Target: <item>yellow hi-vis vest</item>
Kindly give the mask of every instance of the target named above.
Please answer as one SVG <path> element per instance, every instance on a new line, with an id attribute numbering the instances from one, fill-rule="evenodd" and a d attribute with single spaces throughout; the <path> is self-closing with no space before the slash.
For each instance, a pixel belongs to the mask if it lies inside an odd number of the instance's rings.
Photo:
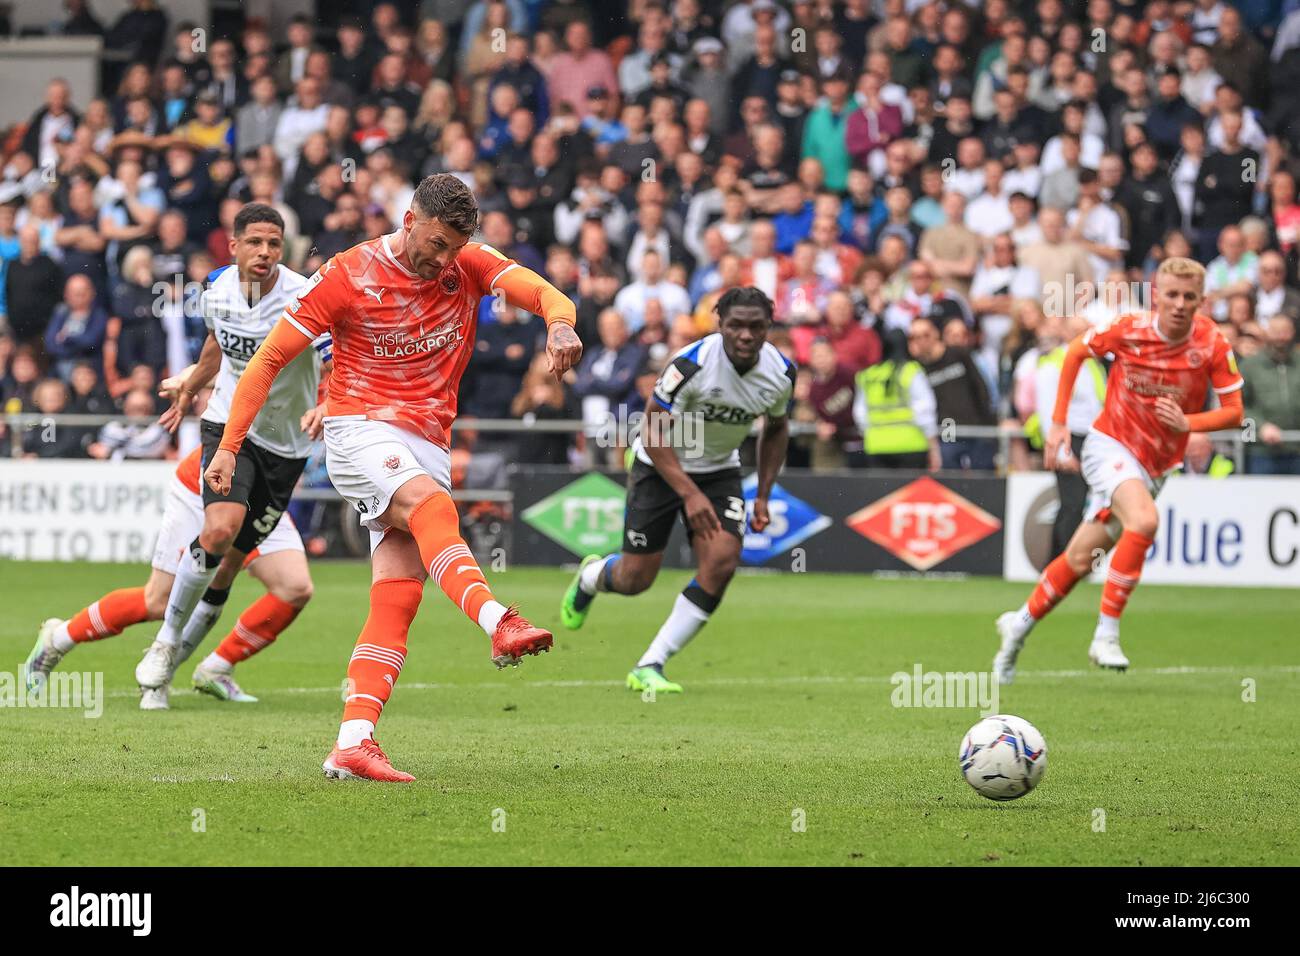
<path id="1" fill-rule="evenodd" d="M 1087 370 L 1092 378 L 1094 390 L 1099 403 L 1104 404 L 1106 389 L 1106 375 L 1101 363 L 1094 358 L 1089 357 L 1084 360 L 1082 368 Z M 1040 417 L 1036 411 L 1026 421 L 1024 428 L 1031 447 L 1041 449 L 1045 442 L 1044 423 L 1040 421 Z M 1051 365 L 1060 370 L 1063 366 L 1065 356 L 1068 346 L 1062 345 L 1048 353 L 1039 356 L 1037 366 Z"/>
<path id="2" fill-rule="evenodd" d="M 856 377 L 857 386 L 863 393 L 867 408 L 867 428 L 864 441 L 864 451 L 870 455 L 902 454 L 928 451 L 929 443 L 924 433 L 916 423 L 910 401 L 910 386 L 915 376 L 924 372 L 916 361 L 907 361 L 895 377 L 895 363 L 887 360 L 860 371 Z"/>

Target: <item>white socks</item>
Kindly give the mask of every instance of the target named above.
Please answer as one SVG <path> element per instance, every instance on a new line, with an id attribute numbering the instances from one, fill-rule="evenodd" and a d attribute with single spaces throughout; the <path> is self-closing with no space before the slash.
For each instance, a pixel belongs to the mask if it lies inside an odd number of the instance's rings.
<path id="1" fill-rule="evenodd" d="M 337 744 L 340 749 L 347 749 L 358 745 L 364 740 L 373 738 L 375 724 L 368 720 L 358 719 L 343 721 L 340 727 Z"/>
<path id="2" fill-rule="evenodd" d="M 60 652 L 66 653 L 76 646 L 69 633 L 68 622 L 65 621 L 57 630 L 52 637 L 52 643 L 54 648 Z"/>
<path id="3" fill-rule="evenodd" d="M 1118 639 L 1120 628 L 1120 618 L 1107 615 L 1103 613 L 1099 615 L 1097 626 L 1094 633 L 1094 640 L 1104 639 L 1105 640 Z"/>
<path id="4" fill-rule="evenodd" d="M 1026 603 L 1021 606 L 1016 612 L 1012 624 L 1012 628 L 1013 632 L 1017 638 L 1022 639 L 1028 635 L 1036 623 Z"/>
<path id="5" fill-rule="evenodd" d="M 221 563 L 220 556 L 207 554 L 196 540 L 178 563 L 174 582 L 168 600 L 163 623 L 156 637 L 156 641 L 176 647 L 180 645 L 182 633 L 199 600 L 210 586 Z"/>
<path id="6" fill-rule="evenodd" d="M 699 631 L 709 619 L 710 615 L 683 594 L 679 594 L 675 600 L 673 609 L 637 665 L 639 667 L 656 665 L 662 667 L 671 656 L 679 652 Z"/>
<path id="7" fill-rule="evenodd" d="M 505 614 L 508 608 L 494 600 L 488 600 L 481 608 L 478 617 L 479 625 L 489 637 L 493 635 L 501 619 Z"/>
<path id="8" fill-rule="evenodd" d="M 593 596 L 599 592 L 606 565 L 612 556 L 607 556 L 601 560 L 593 562 L 582 570 L 579 580 L 579 588 L 587 594 Z"/>
<path id="9" fill-rule="evenodd" d="M 178 664 L 188 659 L 210 632 L 222 614 L 224 604 L 213 604 L 201 599 L 185 624 L 181 636 Z"/>
<path id="10" fill-rule="evenodd" d="M 204 670 L 221 674 L 229 674 L 233 672 L 234 665 L 216 652 L 217 651 L 213 651 L 204 659 L 200 666 Z"/>

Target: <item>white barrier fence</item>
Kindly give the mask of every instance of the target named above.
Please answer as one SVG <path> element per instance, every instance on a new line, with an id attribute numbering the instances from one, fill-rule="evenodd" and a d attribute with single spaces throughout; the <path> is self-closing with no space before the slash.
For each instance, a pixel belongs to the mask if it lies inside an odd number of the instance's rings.
<path id="1" fill-rule="evenodd" d="M 0 461 L 0 558 L 69 561 L 149 561 L 165 504 L 167 487 L 176 467 L 174 462 L 154 461 L 115 462 L 50 460 L 46 461 Z"/>
<path id="2" fill-rule="evenodd" d="M 144 562 L 150 560 L 175 462 L 0 461 L 0 559 Z M 1176 477 L 1169 480 L 1157 501 L 1162 525 L 1142 575 L 1145 582 L 1199 585 L 1300 587 L 1300 477 L 1231 476 L 1226 478 Z M 1055 479 L 1049 472 L 1016 473 L 1008 477 L 1002 576 L 1017 581 L 1034 581 L 1050 557 L 1050 530 L 1056 511 Z M 333 492 L 323 488 L 307 497 L 333 497 Z M 473 491 L 456 493 L 458 498 L 483 496 Z"/>
<path id="3" fill-rule="evenodd" d="M 1161 525 L 1143 570 L 1142 582 L 1215 586 L 1245 586 L 1300 587 L 1300 477 L 1233 476 L 1222 478 L 1174 476 L 1167 481 L 1156 503 Z M 1034 581 L 1050 558 L 1050 533 L 1057 506 L 1055 479 L 1050 473 L 1014 473 L 1007 480 L 1003 577 L 1017 581 Z M 1105 577 L 1104 564 L 1092 577 L 1099 582 Z"/>

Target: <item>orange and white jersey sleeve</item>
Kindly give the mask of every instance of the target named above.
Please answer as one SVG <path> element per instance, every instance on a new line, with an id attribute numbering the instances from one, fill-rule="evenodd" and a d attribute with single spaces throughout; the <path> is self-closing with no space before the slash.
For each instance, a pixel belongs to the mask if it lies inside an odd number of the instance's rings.
<path id="1" fill-rule="evenodd" d="M 1085 346 L 1094 357 L 1103 358 L 1115 354 L 1133 327 L 1134 315 L 1126 314 L 1115 318 L 1109 325 L 1087 329 L 1082 338 Z"/>
<path id="2" fill-rule="evenodd" d="M 470 279 L 477 283 L 483 295 L 503 295 L 508 303 L 541 316 L 547 324 L 558 322 L 572 326 L 576 324 L 576 310 L 571 300 L 540 275 L 505 256 L 493 247 L 482 243 L 472 242 L 467 244 L 457 259 Z"/>
<path id="3" fill-rule="evenodd" d="M 1244 385 L 1244 380 L 1238 368 L 1234 352 L 1224 335 L 1215 328 L 1214 341 L 1209 370 L 1211 386 L 1216 394 L 1223 395 L 1240 390 Z"/>
<path id="4" fill-rule="evenodd" d="M 353 302 L 353 292 L 344 269 L 338 267 L 334 258 L 323 264 L 310 279 L 295 301 L 288 306 L 283 317 L 312 341 L 331 329 L 334 324 L 351 309 Z"/>

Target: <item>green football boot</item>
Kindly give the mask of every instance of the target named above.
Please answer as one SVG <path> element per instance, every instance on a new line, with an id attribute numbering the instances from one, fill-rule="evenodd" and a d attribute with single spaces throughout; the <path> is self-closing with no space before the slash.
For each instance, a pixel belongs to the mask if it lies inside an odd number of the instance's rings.
<path id="1" fill-rule="evenodd" d="M 661 668 L 654 666 L 638 666 L 628 673 L 626 680 L 626 686 L 630 689 L 640 692 L 649 691 L 653 694 L 683 693 L 683 687 L 679 684 L 668 680 L 663 674 Z"/>
<path id="2" fill-rule="evenodd" d="M 583 572 L 591 563 L 604 559 L 603 555 L 593 554 L 584 558 L 563 597 L 561 607 L 561 620 L 566 629 L 575 630 L 582 628 L 591 605 L 594 600 L 594 595 L 588 595 L 580 589 L 579 582 Z"/>

